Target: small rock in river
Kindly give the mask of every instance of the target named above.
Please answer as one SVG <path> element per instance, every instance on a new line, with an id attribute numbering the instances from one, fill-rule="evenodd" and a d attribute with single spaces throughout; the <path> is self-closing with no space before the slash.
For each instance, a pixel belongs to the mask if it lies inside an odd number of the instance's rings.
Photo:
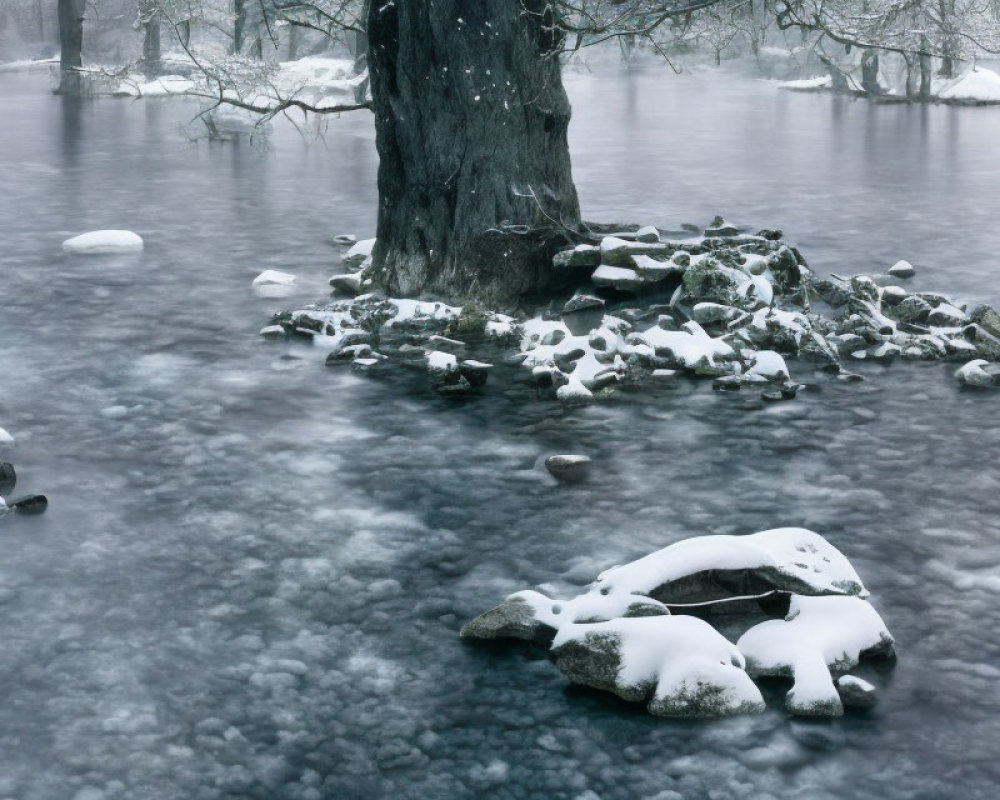
<path id="1" fill-rule="evenodd" d="M 888 274 L 894 277 L 901 278 L 910 278 L 915 275 L 915 271 L 912 265 L 908 262 L 904 260 L 898 260 L 893 266 L 888 269 Z"/>
<path id="2" fill-rule="evenodd" d="M 43 495 L 30 495 L 11 502 L 9 505 L 10 509 L 25 514 L 39 514 L 45 511 L 48 503 L 47 498 Z"/>
<path id="3" fill-rule="evenodd" d="M 660 237 L 659 232 L 655 226 L 646 226 L 639 229 L 636 233 L 636 240 L 645 243 L 655 243 L 660 241 Z"/>
<path id="4" fill-rule="evenodd" d="M 1000 385 L 1000 364 L 991 363 L 983 359 L 975 359 L 965 364 L 955 372 L 955 376 L 963 383 L 969 386 L 986 388 Z"/>
<path id="5" fill-rule="evenodd" d="M 562 481 L 575 482 L 583 480 L 589 471 L 591 458 L 584 455 L 556 455 L 546 458 L 545 467 L 553 476 Z"/>
<path id="6" fill-rule="evenodd" d="M 877 703 L 877 697 L 875 687 L 862 679 L 849 675 L 845 675 L 836 680 L 836 687 L 844 707 L 871 708 Z"/>
<path id="7" fill-rule="evenodd" d="M 329 281 L 330 286 L 339 291 L 345 294 L 352 295 L 357 295 L 361 292 L 362 277 L 360 273 L 346 273 L 332 276 Z"/>

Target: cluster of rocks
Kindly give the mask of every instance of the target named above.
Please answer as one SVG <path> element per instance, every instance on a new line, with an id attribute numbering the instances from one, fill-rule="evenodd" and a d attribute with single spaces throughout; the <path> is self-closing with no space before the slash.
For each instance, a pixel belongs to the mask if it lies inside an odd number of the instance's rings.
<path id="1" fill-rule="evenodd" d="M 44 512 L 48 503 L 47 498 L 43 495 L 30 495 L 10 500 L 6 499 L 17 486 L 17 474 L 13 464 L 6 461 L 0 460 L 0 517 L 12 511 L 24 514 L 36 514 Z M 4 429 L 0 427 L 0 445 L 13 442 L 13 437 Z"/>
<path id="2" fill-rule="evenodd" d="M 651 714 L 674 717 L 712 717 L 764 711 L 764 699 L 752 678 L 778 676 L 793 680 L 784 702 L 791 715 L 810 717 L 842 716 L 845 707 L 869 708 L 877 701 L 874 685 L 847 673 L 865 659 L 894 659 L 893 638 L 867 598 L 868 593 L 849 561 L 819 534 L 800 528 L 781 528 L 744 536 L 707 536 L 684 540 L 636 561 L 607 570 L 581 595 L 560 601 L 531 590 L 511 594 L 503 604 L 470 621 L 460 632 L 465 639 L 522 639 L 548 647 L 550 657 L 571 682 L 611 692 L 628 701 L 646 703 Z"/>
<path id="3" fill-rule="evenodd" d="M 718 217 L 704 230 L 687 238 L 665 239 L 654 226 L 616 233 L 557 253 L 552 265 L 575 292 L 534 316 L 517 318 L 477 308 L 386 298 L 370 293 L 372 239 L 354 243 L 342 258 L 349 272 L 331 278 L 335 292 L 349 297 L 276 316 L 262 332 L 265 337 L 304 336 L 331 350 L 326 363 L 370 371 L 382 364 L 400 364 L 426 369 L 437 392 L 459 396 L 482 389 L 495 362 L 518 363 L 530 370 L 530 380 L 565 402 L 584 402 L 613 395 L 618 387 L 673 380 L 682 374 L 710 378 L 718 390 L 756 389 L 764 400 L 792 399 L 800 386 L 792 379 L 785 357 L 808 359 L 848 380 L 859 378 L 848 369 L 854 362 L 902 359 L 948 359 L 968 361 L 958 377 L 975 386 L 995 385 L 1000 348 L 1000 316 L 987 305 L 968 311 L 940 293 L 909 290 L 894 283 L 915 274 L 908 262 L 898 262 L 881 281 L 869 276 L 819 278 L 797 250 L 782 241 L 781 231 L 764 230 L 748 235 Z"/>

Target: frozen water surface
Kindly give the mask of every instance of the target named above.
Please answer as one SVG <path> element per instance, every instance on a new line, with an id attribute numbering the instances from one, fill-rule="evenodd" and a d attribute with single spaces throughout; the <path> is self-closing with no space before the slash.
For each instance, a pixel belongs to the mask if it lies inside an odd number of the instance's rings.
<path id="1" fill-rule="evenodd" d="M 45 78 L 5 75 L 0 83 L 0 210 L 3 276 L 0 423 L 15 436 L 22 488 L 49 494 L 47 515 L 0 522 L 0 797 L 21 800 L 159 798 L 686 798 L 991 798 L 1000 777 L 995 755 L 1000 736 L 1000 538 L 997 395 L 961 390 L 948 364 L 858 365 L 869 380 L 846 385 L 799 367 L 811 388 L 790 404 L 747 409 L 745 394 L 715 394 L 704 382 L 577 410 L 500 391 L 464 405 L 443 401 L 418 381 L 376 382 L 321 366 L 325 352 L 256 336 L 271 309 L 320 297 L 338 252 L 327 243 L 335 231 L 373 232 L 375 158 L 369 118 L 345 118 L 314 144 L 278 129 L 268 150 L 189 143 L 178 133 L 195 109 L 188 101 L 67 103 L 48 94 Z M 989 146 L 999 111 L 885 106 L 657 74 L 569 80 L 577 109 L 572 136 L 581 197 L 591 216 L 669 225 L 722 213 L 740 224 L 782 227 L 820 270 L 851 272 L 911 260 L 924 287 L 996 302 L 1000 230 L 993 219 L 1000 152 Z M 526 585 L 583 585 L 600 571 L 698 533 L 746 533 L 783 525 L 817 529 L 852 560 L 899 645 L 895 671 L 856 671 L 881 690 L 877 709 L 824 724 L 789 721 L 781 706 L 787 682 L 763 687 L 769 710 L 761 717 L 702 722 L 661 721 L 610 696 L 569 688 L 553 664 L 525 648 L 469 646 L 457 637 L 461 624 Z M 82 257 L 63 253 L 60 243 L 77 231 L 133 229 L 147 242 L 143 253 Z M 596 466 L 586 484 L 558 485 L 543 469 L 545 455 L 587 453 Z M 249 283 L 266 268 L 297 275 L 290 299 L 257 298 Z"/>

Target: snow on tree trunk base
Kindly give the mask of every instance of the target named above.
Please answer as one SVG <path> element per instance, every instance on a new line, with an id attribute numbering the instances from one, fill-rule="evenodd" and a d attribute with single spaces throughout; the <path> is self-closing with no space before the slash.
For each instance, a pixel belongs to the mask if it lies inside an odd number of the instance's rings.
<path id="1" fill-rule="evenodd" d="M 834 684 L 834 676 L 855 667 L 863 657 L 892 654 L 892 638 L 879 616 L 861 596 L 867 593 L 847 559 L 817 533 L 797 528 L 783 528 L 746 536 L 707 536 L 685 540 L 629 564 L 604 571 L 585 593 L 562 601 L 531 590 L 512 594 L 503 604 L 470 621 L 461 631 L 463 639 L 523 639 L 550 644 L 549 654 L 569 681 L 613 693 L 630 702 L 645 702 L 651 714 L 674 717 L 713 717 L 764 711 L 764 700 L 751 678 L 759 676 L 792 677 L 794 682 L 786 698 L 786 709 L 796 716 L 842 716 L 845 704 L 869 708 L 875 701 L 875 687 L 847 675 Z M 741 587 L 724 582 L 734 593 L 692 606 L 663 603 L 660 598 L 676 593 L 672 587 L 683 586 L 686 594 L 691 581 L 707 583 L 719 591 L 715 576 L 743 571 L 766 576 L 754 589 L 761 593 L 751 599 L 734 594 Z M 735 646 L 705 620 L 692 615 L 710 609 L 717 612 L 737 611 L 725 621 L 727 629 L 746 629 Z M 781 594 L 790 600 L 783 618 L 759 620 L 776 606 L 765 601 Z M 756 614 L 746 614 L 747 603 L 730 604 L 731 600 L 761 600 Z M 790 578 L 795 587 L 810 592 L 810 596 L 790 592 L 780 584 Z M 778 575 L 778 585 L 767 583 Z"/>

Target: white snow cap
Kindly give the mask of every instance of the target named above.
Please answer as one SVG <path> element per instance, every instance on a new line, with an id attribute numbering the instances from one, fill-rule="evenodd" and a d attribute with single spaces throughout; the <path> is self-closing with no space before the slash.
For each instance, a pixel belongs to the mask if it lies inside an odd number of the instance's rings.
<path id="1" fill-rule="evenodd" d="M 776 577 L 783 577 L 801 593 L 868 596 L 860 578 L 845 556 L 819 534 L 803 528 L 779 528 L 744 536 L 712 535 L 686 539 L 625 565 L 614 567 L 601 573 L 595 586 L 611 593 L 622 591 L 646 594 L 669 582 L 709 570 L 743 570 L 770 568 Z"/>
<path id="2" fill-rule="evenodd" d="M 265 270 L 254 279 L 252 284 L 253 286 L 274 285 L 290 285 L 294 284 L 296 279 L 295 275 L 285 272 L 274 270 Z"/>
<path id="3" fill-rule="evenodd" d="M 616 640 L 621 661 L 615 680 L 615 693 L 632 700 L 647 696 L 655 685 L 650 712 L 667 716 L 682 716 L 691 711 L 685 707 L 685 698 L 710 687 L 716 694 L 717 714 L 764 710 L 764 703 L 760 692 L 744 670 L 744 657 L 735 646 L 703 620 L 688 616 L 650 616 L 618 619 L 592 624 L 568 624 L 560 628 L 551 646 L 558 660 L 560 647 L 572 642 L 603 649 L 607 640 Z"/>
<path id="4" fill-rule="evenodd" d="M 79 235 L 64 241 L 62 247 L 67 252 L 83 254 L 109 254 L 131 252 L 136 252 L 143 249 L 144 243 L 141 237 L 133 232 L 125 230 L 98 230 Z"/>
<path id="5" fill-rule="evenodd" d="M 788 616 L 783 620 L 769 620 L 752 627 L 739 639 L 737 646 L 746 657 L 748 672 L 753 675 L 792 675 L 794 682 L 786 697 L 786 706 L 793 714 L 835 716 L 844 712 L 830 669 L 847 670 L 857 665 L 861 653 L 881 645 L 890 645 L 893 640 L 881 617 L 868 602 L 860 598 L 839 596 L 811 597 L 792 596 Z"/>
<path id="6" fill-rule="evenodd" d="M 270 298 L 287 296 L 293 292 L 296 278 L 293 274 L 275 270 L 265 270 L 252 281 L 252 288 L 258 296 Z"/>

